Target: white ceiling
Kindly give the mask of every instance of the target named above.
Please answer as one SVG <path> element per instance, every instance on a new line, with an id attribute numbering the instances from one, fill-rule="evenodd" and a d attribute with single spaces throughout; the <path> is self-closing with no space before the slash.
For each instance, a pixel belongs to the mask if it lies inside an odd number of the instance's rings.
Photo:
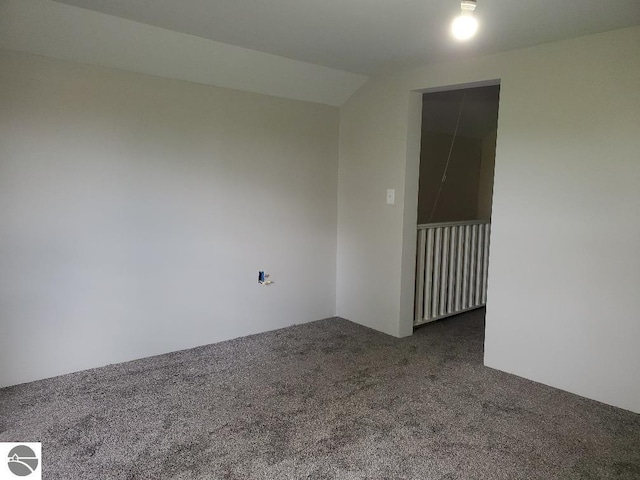
<path id="1" fill-rule="evenodd" d="M 263 94 L 336 106 L 340 106 L 367 80 L 367 76 L 317 65 L 197 37 L 86 9 L 47 0 L 0 0 L 0 48 L 89 64 Z"/>
<path id="2" fill-rule="evenodd" d="M 452 40 L 448 31 L 450 21 L 459 11 L 459 0 L 56 0 L 61 2 L 212 40 L 346 71 L 370 74 L 397 66 L 420 65 L 470 55 L 487 54 L 570 38 L 640 24 L 640 0 L 478 0 L 477 16 L 482 26 L 477 38 L 465 45 Z"/>
<path id="3" fill-rule="evenodd" d="M 482 26 L 476 38 L 467 44 L 454 41 L 448 32 L 450 20 L 459 12 L 459 0 L 56 0 L 0 0 L 0 48 L 147 74 L 340 107 L 373 74 L 396 67 L 415 66 L 507 50 L 640 24 L 640 0 L 478 0 L 477 15 Z"/>

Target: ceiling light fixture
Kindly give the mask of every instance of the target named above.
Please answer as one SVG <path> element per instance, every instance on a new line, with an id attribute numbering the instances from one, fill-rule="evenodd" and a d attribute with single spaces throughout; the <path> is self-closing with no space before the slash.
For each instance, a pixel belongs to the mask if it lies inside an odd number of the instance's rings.
<path id="1" fill-rule="evenodd" d="M 452 33 L 455 38 L 463 41 L 472 38 L 478 30 L 478 22 L 473 13 L 477 7 L 476 0 L 461 0 L 461 15 L 455 18 L 451 26 Z"/>

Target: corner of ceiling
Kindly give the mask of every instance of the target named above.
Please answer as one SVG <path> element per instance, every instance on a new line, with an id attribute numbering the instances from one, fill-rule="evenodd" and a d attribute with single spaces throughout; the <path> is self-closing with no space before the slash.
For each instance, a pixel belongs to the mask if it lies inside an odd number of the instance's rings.
<path id="1" fill-rule="evenodd" d="M 3 0 L 0 4 L 0 48 L 106 67 L 263 94 L 339 107 L 369 79 L 366 75 L 343 71 L 209 40 L 49 0 Z"/>

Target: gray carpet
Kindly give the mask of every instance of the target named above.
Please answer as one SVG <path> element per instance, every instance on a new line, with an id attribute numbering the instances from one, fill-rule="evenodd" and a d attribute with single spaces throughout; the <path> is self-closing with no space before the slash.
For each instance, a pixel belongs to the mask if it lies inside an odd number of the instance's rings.
<path id="1" fill-rule="evenodd" d="M 480 310 L 426 326 L 410 338 L 398 340 L 340 319 L 331 319 L 185 351 L 87 371 L 0 390 L 0 441 L 42 440 L 44 480 L 139 479 L 465 479 L 640 479 L 640 416 L 496 371 L 482 367 L 483 314 Z"/>

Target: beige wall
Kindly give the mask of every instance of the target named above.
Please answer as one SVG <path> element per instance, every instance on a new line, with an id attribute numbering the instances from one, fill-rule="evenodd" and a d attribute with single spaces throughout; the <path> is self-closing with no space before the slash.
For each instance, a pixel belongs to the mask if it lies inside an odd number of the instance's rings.
<path id="1" fill-rule="evenodd" d="M 455 221 L 473 220 L 477 218 L 479 203 L 479 186 L 482 157 L 482 140 L 478 139 L 457 136 L 452 151 L 451 146 L 454 135 L 422 131 L 421 143 L 418 212 L 418 224 Z M 451 155 L 447 172 L 446 181 L 442 185 L 442 178 L 447 162 L 450 149 Z M 442 186 L 435 210 L 434 206 L 441 184 Z"/>
<path id="2" fill-rule="evenodd" d="M 477 210 L 477 219 L 486 220 L 490 220 L 492 211 L 493 189 L 495 162 L 495 157 L 497 137 L 497 131 L 494 131 L 481 140 L 481 157 L 478 187 Z"/>
<path id="3" fill-rule="evenodd" d="M 337 313 L 356 322 L 399 336 L 411 334 L 418 182 L 421 90 L 456 85 L 501 82 L 501 89 L 493 206 L 493 220 L 485 351 L 487 365 L 640 413 L 640 383 L 636 380 L 640 356 L 637 341 L 640 336 L 640 252 L 637 247 L 640 236 L 640 145 L 639 126 L 640 26 L 502 54 L 381 75 L 369 81 L 341 108 L 339 186 L 337 292 Z M 397 188 L 397 205 L 384 205 L 385 188 Z"/>
<path id="4" fill-rule="evenodd" d="M 336 108 L 20 54 L 0 50 L 0 325 L 0 365 L 1 386 L 200 345 L 335 315 L 338 113 Z M 257 286 L 257 270 L 269 271 L 276 283 L 271 287 Z"/>

